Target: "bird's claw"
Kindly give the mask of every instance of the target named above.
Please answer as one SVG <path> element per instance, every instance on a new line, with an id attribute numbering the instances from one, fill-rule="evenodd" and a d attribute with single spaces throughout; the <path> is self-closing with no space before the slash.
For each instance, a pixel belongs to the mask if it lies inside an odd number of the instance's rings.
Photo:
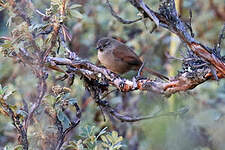
<path id="1" fill-rule="evenodd" d="M 138 84 L 137 84 L 139 80 L 148 79 L 145 77 L 137 75 L 135 78 L 134 76 L 132 80 L 133 82 L 133 90 L 137 89 L 138 88 Z"/>

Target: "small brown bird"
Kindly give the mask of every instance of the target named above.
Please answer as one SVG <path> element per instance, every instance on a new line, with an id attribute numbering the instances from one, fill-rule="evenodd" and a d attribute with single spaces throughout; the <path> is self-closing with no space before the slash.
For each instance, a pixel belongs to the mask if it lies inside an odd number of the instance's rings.
<path id="1" fill-rule="evenodd" d="M 98 40 L 97 44 L 98 54 L 98 58 L 101 64 L 110 70 L 115 73 L 122 74 L 127 72 L 131 70 L 139 70 L 143 63 L 137 55 L 136 53 L 123 43 L 119 41 L 109 37 L 104 37 L 99 40 Z M 165 76 L 148 68 L 144 67 L 144 69 L 143 70 L 148 72 L 162 79 L 170 80 Z"/>

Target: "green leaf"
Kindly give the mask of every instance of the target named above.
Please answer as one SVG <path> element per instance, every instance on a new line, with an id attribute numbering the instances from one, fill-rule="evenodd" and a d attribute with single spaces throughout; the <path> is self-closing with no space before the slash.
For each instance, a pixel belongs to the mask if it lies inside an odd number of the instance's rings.
<path id="1" fill-rule="evenodd" d="M 97 127 L 93 126 L 88 125 L 88 126 L 81 128 L 81 131 L 80 136 L 81 136 L 85 138 L 92 136 L 94 136 L 96 132 L 96 128 Z"/>
<path id="2" fill-rule="evenodd" d="M 78 146 L 77 145 L 75 141 L 69 141 L 69 144 L 74 146 Z"/>
<path id="3" fill-rule="evenodd" d="M 105 143 L 101 143 L 104 147 L 109 148 L 111 146 Z"/>
<path id="4" fill-rule="evenodd" d="M 13 16 L 10 16 L 8 20 L 7 21 L 6 25 L 9 27 L 11 27 L 12 23 L 12 20 Z"/>
<path id="5" fill-rule="evenodd" d="M 112 137 L 115 139 L 117 139 L 118 135 L 119 134 L 115 131 L 112 131 Z"/>
<path id="6" fill-rule="evenodd" d="M 116 143 L 120 142 L 124 139 L 122 138 L 124 137 L 121 136 L 117 137 L 117 138 L 115 142 Z"/>
<path id="7" fill-rule="evenodd" d="M 118 143 L 115 145 L 113 145 L 113 149 L 118 149 L 116 150 L 120 149 L 123 145 L 120 144 L 122 143 Z"/>
<path id="8" fill-rule="evenodd" d="M 1 83 L 0 85 L 0 95 L 3 95 L 4 93 Z"/>
<path id="9" fill-rule="evenodd" d="M 81 19 L 83 18 L 83 16 L 79 11 L 75 10 L 71 10 L 71 12 L 72 16 L 76 18 Z"/>
<path id="10" fill-rule="evenodd" d="M 23 150 L 23 146 L 22 145 L 18 145 L 13 149 L 16 150 Z"/>
<path id="11" fill-rule="evenodd" d="M 110 142 L 112 143 L 113 141 L 113 139 L 111 135 L 106 135 L 106 137 L 109 141 Z"/>
<path id="12" fill-rule="evenodd" d="M 4 86 L 2 90 L 4 94 L 5 93 L 7 93 L 5 92 L 9 89 L 8 88 L 6 85 L 5 88 Z"/>
<path id="13" fill-rule="evenodd" d="M 71 123 L 69 119 L 65 114 L 63 114 L 65 113 L 60 110 L 57 111 L 57 116 L 58 118 L 61 122 L 63 126 L 63 129 L 65 129 L 69 128 Z"/>
<path id="14" fill-rule="evenodd" d="M 14 111 L 18 110 L 17 109 L 17 106 L 16 105 L 12 105 L 8 104 L 9 108 L 10 108 Z"/>
<path id="15" fill-rule="evenodd" d="M 102 141 L 107 143 L 108 142 L 107 138 L 103 135 L 102 134 L 101 139 Z"/>
<path id="16" fill-rule="evenodd" d="M 73 105 L 77 103 L 77 100 L 75 98 L 71 98 L 68 100 L 70 105 Z"/>
<path id="17" fill-rule="evenodd" d="M 58 0 L 51 0 L 51 5 L 59 5 L 60 3 L 60 1 Z"/>
<path id="18" fill-rule="evenodd" d="M 3 45 L 2 43 L 1 46 L 3 48 L 8 48 L 12 47 L 12 43 L 9 41 L 5 41 Z"/>
<path id="19" fill-rule="evenodd" d="M 5 8 L 0 6 L 0 11 L 4 10 Z"/>
<path id="20" fill-rule="evenodd" d="M 65 93 L 67 94 L 63 94 L 62 99 L 63 100 L 65 100 L 69 98 L 70 97 L 70 93 Z"/>
<path id="21" fill-rule="evenodd" d="M 96 127 L 94 126 L 92 126 L 88 128 L 89 132 L 90 137 L 91 136 L 96 134 L 95 133 L 96 129 L 95 131 Z"/>
<path id="22" fill-rule="evenodd" d="M 105 126 L 105 128 L 103 128 L 97 136 L 96 139 L 97 139 L 102 135 L 106 133 L 107 126 L 106 128 Z"/>
<path id="23" fill-rule="evenodd" d="M 75 9 L 83 6 L 79 4 L 74 4 L 69 7 L 71 9 Z"/>
<path id="24" fill-rule="evenodd" d="M 8 93 L 4 93 L 4 97 L 2 98 L 6 99 L 14 93 L 15 93 L 15 90 L 11 90 L 11 91 L 6 92 Z"/>
<path id="25" fill-rule="evenodd" d="M 25 111 L 23 110 L 18 110 L 17 109 L 16 114 L 21 115 L 24 117 L 25 117 L 29 114 Z"/>
<path id="26" fill-rule="evenodd" d="M 69 150 L 77 148 L 78 147 L 76 147 L 72 145 L 68 145 L 64 146 L 64 148 L 65 150 Z"/>

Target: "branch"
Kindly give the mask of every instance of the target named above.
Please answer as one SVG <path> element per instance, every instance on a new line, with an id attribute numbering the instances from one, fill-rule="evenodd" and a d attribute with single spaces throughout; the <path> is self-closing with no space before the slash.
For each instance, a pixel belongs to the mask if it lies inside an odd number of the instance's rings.
<path id="1" fill-rule="evenodd" d="M 77 58 L 75 60 L 71 60 L 66 58 L 48 57 L 47 60 L 51 62 L 51 61 L 58 66 L 63 65 L 70 67 L 71 71 L 69 72 L 73 72 L 81 76 L 85 76 L 86 78 L 91 79 L 98 80 L 98 73 L 102 74 L 104 78 L 108 79 L 110 85 L 114 86 L 119 90 L 125 92 L 127 92 L 135 90 L 142 90 L 151 91 L 156 93 L 163 94 L 168 96 L 175 93 L 192 89 L 202 83 L 208 80 L 213 80 L 214 78 L 209 67 L 206 67 L 202 68 L 202 66 L 196 66 L 200 68 L 198 68 L 193 71 L 188 72 L 187 70 L 181 72 L 178 76 L 173 79 L 171 77 L 170 81 L 166 82 L 165 82 L 143 78 L 137 81 L 132 81 L 128 79 L 124 78 L 123 78 L 107 69 L 102 67 L 98 67 L 88 61 Z M 218 78 L 224 78 L 224 75 L 220 73 L 217 73 Z"/>
<path id="2" fill-rule="evenodd" d="M 47 85 L 45 80 L 47 80 L 43 78 L 43 77 L 42 75 L 42 79 L 39 79 L 39 83 L 37 88 L 38 90 L 38 96 L 34 104 L 32 105 L 27 117 L 25 121 L 25 129 L 27 130 L 29 123 L 31 120 L 35 111 L 38 109 L 41 104 L 43 98 L 47 90 Z"/>
<path id="3" fill-rule="evenodd" d="M 125 20 L 116 14 L 116 13 L 113 9 L 110 3 L 109 4 L 109 0 L 106 1 L 108 2 L 106 2 L 111 12 L 112 16 L 116 18 L 117 20 L 118 21 L 124 24 L 131 24 L 136 22 L 142 20 L 142 18 L 139 18 L 131 21 L 129 20 Z"/>
<path id="4" fill-rule="evenodd" d="M 0 95 L 0 105 L 8 116 L 10 116 L 10 117 L 13 122 L 13 124 L 19 133 L 19 142 L 23 147 L 24 150 L 28 150 L 29 143 L 28 142 L 26 129 L 22 124 L 20 120 L 19 114 L 18 116 L 10 107 L 6 102 L 6 101 L 2 95 Z"/>
<path id="5" fill-rule="evenodd" d="M 176 115 L 178 115 L 187 111 L 188 111 L 187 109 L 183 109 L 176 112 L 170 112 L 161 114 L 157 114 L 161 111 L 160 110 L 150 115 L 146 116 L 136 117 L 132 117 L 127 115 L 123 115 L 119 113 L 113 108 L 110 105 L 108 101 L 100 99 L 100 95 L 102 92 L 101 88 L 99 88 L 99 83 L 96 83 L 95 80 L 89 80 L 88 78 L 84 78 L 84 82 L 87 84 L 85 86 L 88 91 L 89 91 L 91 96 L 95 101 L 98 106 L 100 106 L 101 111 L 102 109 L 110 114 L 119 120 L 124 122 L 135 122 L 143 120 L 150 119 L 163 116 Z"/>
<path id="6" fill-rule="evenodd" d="M 215 46 L 216 55 L 219 57 L 221 57 L 220 52 L 221 54 L 221 48 L 222 40 L 225 39 L 225 22 L 224 24 L 220 34 L 219 35 L 218 41 Z"/>
<path id="7" fill-rule="evenodd" d="M 207 47 L 195 40 L 192 36 L 187 30 L 188 28 L 185 23 L 181 20 L 177 14 L 177 13 L 174 0 L 166 0 L 161 4 L 159 8 L 159 12 L 155 12 L 149 8 L 146 4 L 143 4 L 147 7 L 144 9 L 142 8 L 143 2 L 140 0 L 128 0 L 131 4 L 139 10 L 139 12 L 143 13 L 144 16 L 149 18 L 152 19 L 152 17 L 146 12 L 146 8 L 159 19 L 159 26 L 167 29 L 171 32 L 175 33 L 182 41 L 186 43 L 189 48 L 198 56 L 211 64 L 215 67 L 217 72 L 221 74 L 220 75 L 224 77 L 225 75 L 225 64 L 222 59 L 214 55 L 212 49 Z"/>
<path id="8" fill-rule="evenodd" d="M 109 113 L 113 116 L 119 120 L 123 122 L 135 122 L 143 120 L 151 119 L 164 116 L 172 116 L 179 115 L 188 111 L 188 110 L 186 107 L 183 111 L 179 110 L 175 112 L 171 112 L 159 114 L 160 110 L 149 115 L 145 116 L 137 117 L 133 117 L 125 115 L 123 115 L 119 113 L 108 104 L 108 101 L 98 100 L 97 99 L 96 103 L 104 108 L 105 111 Z"/>
<path id="9" fill-rule="evenodd" d="M 58 128 L 60 135 L 58 139 L 57 144 L 56 150 L 60 150 L 60 149 L 62 146 L 64 142 L 64 140 L 67 134 L 73 129 L 80 123 L 81 113 L 81 111 L 77 103 L 75 103 L 74 106 L 76 108 L 77 114 L 76 112 L 76 117 L 75 121 L 71 121 L 70 127 L 69 127 L 63 131 L 62 124 L 57 117 L 57 120 Z"/>

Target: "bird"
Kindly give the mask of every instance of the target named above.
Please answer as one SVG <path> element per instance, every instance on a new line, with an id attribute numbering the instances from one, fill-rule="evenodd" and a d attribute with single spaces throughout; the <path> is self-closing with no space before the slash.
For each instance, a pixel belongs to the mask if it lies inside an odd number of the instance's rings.
<path id="1" fill-rule="evenodd" d="M 143 63 L 142 61 L 134 51 L 129 47 L 125 44 L 117 40 L 110 37 L 102 37 L 97 41 L 97 45 L 96 49 L 98 50 L 98 59 L 102 65 L 113 72 L 117 74 L 123 74 L 128 72 L 132 70 L 139 70 Z M 169 80 L 169 78 L 149 68 L 145 67 L 144 66 L 143 71 L 144 71 L 150 72 L 149 73 L 158 77 L 165 80 Z"/>

